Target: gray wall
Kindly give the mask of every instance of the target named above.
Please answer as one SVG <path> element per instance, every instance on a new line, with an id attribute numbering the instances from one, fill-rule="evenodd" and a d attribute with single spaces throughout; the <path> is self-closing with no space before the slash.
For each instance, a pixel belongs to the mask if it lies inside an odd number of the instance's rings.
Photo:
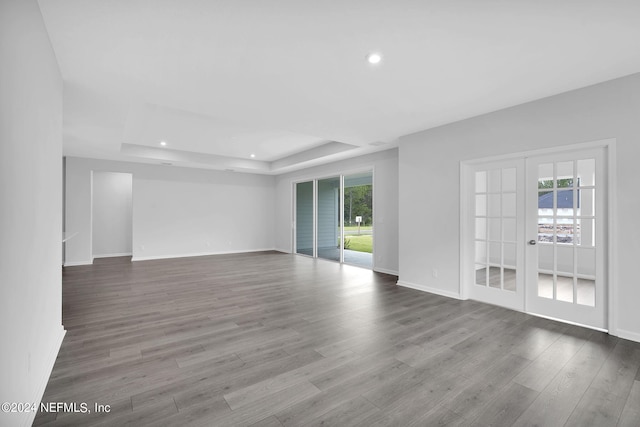
<path id="1" fill-rule="evenodd" d="M 0 172 L 0 323 L 0 402 L 40 402 L 64 334 L 61 316 L 61 266 L 62 206 L 62 103 L 63 83 L 36 0 L 3 0 L 0 4 Z M 30 425 L 36 413 L 0 413 L 0 426 Z"/>
<path id="2" fill-rule="evenodd" d="M 640 341 L 640 311 L 637 306 L 640 298 L 636 267 L 640 254 L 640 228 L 637 221 L 640 208 L 638 165 L 640 158 L 640 74 L 634 75 L 477 117 L 404 137 L 400 142 L 400 280 L 444 293 L 457 294 L 459 289 L 459 265 L 460 161 L 611 138 L 617 139 L 617 154 L 615 172 L 618 198 L 614 220 L 617 230 L 612 237 L 616 256 L 610 263 L 617 276 L 614 286 L 618 293 L 614 304 L 619 335 Z M 432 277 L 433 268 L 439 271 L 438 277 Z M 417 220 L 422 226 L 414 227 Z"/>
<path id="3" fill-rule="evenodd" d="M 270 176 L 163 166 L 68 157 L 66 163 L 66 232 L 78 232 L 77 236 L 67 242 L 65 265 L 90 264 L 92 260 L 91 172 L 124 172 L 133 174 L 133 219 L 132 226 L 133 242 L 132 251 L 134 260 L 252 251 L 273 249 L 274 235 L 274 178 Z"/>

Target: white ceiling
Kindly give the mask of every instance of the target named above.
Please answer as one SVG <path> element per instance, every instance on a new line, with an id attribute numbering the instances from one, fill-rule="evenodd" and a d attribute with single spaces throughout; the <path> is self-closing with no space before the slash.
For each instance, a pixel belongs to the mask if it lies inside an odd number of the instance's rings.
<path id="1" fill-rule="evenodd" d="M 403 135 L 640 71 L 640 1 L 636 0 L 386 0 L 279 0 L 38 0 L 64 80 L 64 153 L 68 155 L 275 174 L 324 162 L 394 147 Z M 364 56 L 373 51 L 381 52 L 384 60 L 376 67 L 367 63 Z M 161 139 L 169 145 L 160 148 Z"/>

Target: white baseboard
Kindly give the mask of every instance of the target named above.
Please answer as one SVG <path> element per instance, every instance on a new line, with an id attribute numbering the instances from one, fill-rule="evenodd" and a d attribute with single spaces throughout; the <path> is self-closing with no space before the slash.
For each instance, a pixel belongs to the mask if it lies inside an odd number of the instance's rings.
<path id="1" fill-rule="evenodd" d="M 62 265 L 65 267 L 78 266 L 88 265 L 92 265 L 93 261 L 93 260 L 89 261 L 80 261 L 70 262 L 66 262 Z"/>
<path id="2" fill-rule="evenodd" d="M 96 258 L 104 258 L 115 257 L 130 256 L 133 254 L 130 252 L 126 252 L 128 253 L 121 253 L 101 254 L 94 254 L 93 256 L 94 260 Z"/>
<path id="3" fill-rule="evenodd" d="M 618 328 L 617 331 L 617 336 L 624 339 L 637 342 L 640 342 L 640 333 L 623 330 Z"/>
<path id="4" fill-rule="evenodd" d="M 373 270 L 373 271 L 391 275 L 398 276 L 400 276 L 399 275 L 398 271 L 386 269 L 384 268 L 375 267 Z"/>
<path id="5" fill-rule="evenodd" d="M 280 252 L 288 254 L 292 254 L 292 251 L 290 249 L 278 248 L 274 248 L 274 250 Z"/>
<path id="6" fill-rule="evenodd" d="M 462 299 L 459 293 L 452 292 L 430 287 L 423 285 L 416 284 L 404 281 L 398 280 L 397 283 L 398 286 L 405 287 L 430 293 L 460 300 Z"/>
<path id="7" fill-rule="evenodd" d="M 31 400 L 28 401 L 35 403 L 39 406 L 43 396 L 54 366 L 56 360 L 66 332 L 66 331 L 61 324 L 52 348 L 50 349 L 48 357 L 46 361 L 46 368 L 44 372 L 46 374 L 39 381 Z M 27 417 L 24 421 L 24 426 L 30 426 L 33 424 L 37 411 L 25 413 Z"/>
<path id="8" fill-rule="evenodd" d="M 265 248 L 263 249 L 255 249 L 239 250 L 227 251 L 205 252 L 196 253 L 178 254 L 172 254 L 141 257 L 133 256 L 132 259 L 133 262 L 138 261 L 165 259 L 177 258 L 192 257 L 207 256 L 216 255 L 237 254 L 258 252 L 271 251 L 277 250 L 273 248 Z"/>

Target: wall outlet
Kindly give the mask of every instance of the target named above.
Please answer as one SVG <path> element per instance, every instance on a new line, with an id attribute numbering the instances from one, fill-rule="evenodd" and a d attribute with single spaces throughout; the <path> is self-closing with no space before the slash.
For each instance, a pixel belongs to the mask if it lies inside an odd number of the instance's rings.
<path id="1" fill-rule="evenodd" d="M 439 277 L 438 276 L 438 271 L 437 269 L 433 269 L 432 272 L 432 276 L 435 278 Z"/>
<path id="2" fill-rule="evenodd" d="M 207 247 L 210 247 L 211 246 L 211 242 L 207 241 L 206 244 Z"/>
<path id="3" fill-rule="evenodd" d="M 145 246 L 144 245 L 140 245 L 140 249 L 143 250 L 145 249 Z"/>

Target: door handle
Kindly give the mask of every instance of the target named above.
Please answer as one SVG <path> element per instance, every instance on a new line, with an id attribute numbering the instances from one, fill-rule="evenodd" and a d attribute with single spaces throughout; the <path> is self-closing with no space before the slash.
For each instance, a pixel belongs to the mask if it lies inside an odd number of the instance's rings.
<path id="1" fill-rule="evenodd" d="M 527 243 L 530 245 L 535 245 L 537 244 L 536 240 L 531 240 Z"/>

